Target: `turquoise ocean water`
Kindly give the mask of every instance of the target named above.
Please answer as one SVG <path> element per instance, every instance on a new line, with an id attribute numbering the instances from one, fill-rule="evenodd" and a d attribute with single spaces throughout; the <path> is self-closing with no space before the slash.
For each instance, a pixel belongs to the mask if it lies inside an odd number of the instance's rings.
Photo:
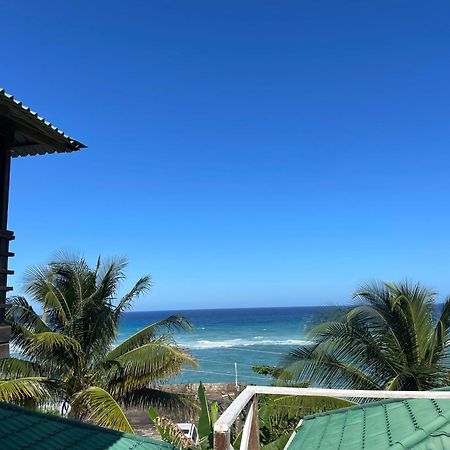
<path id="1" fill-rule="evenodd" d="M 291 307 L 283 308 L 230 309 L 144 312 L 127 312 L 121 321 L 118 341 L 123 340 L 145 326 L 173 314 L 184 315 L 193 325 L 192 331 L 178 332 L 174 335 L 177 342 L 197 358 L 201 368 L 186 367 L 180 375 L 169 381 L 173 383 L 210 382 L 234 382 L 235 363 L 237 363 L 238 381 L 253 384 L 267 384 L 271 381 L 266 377 L 257 374 L 250 369 L 255 365 L 275 365 L 284 354 L 297 346 L 307 342 L 307 334 L 310 327 L 323 321 L 332 319 L 342 312 L 342 308 L 332 307 Z"/>

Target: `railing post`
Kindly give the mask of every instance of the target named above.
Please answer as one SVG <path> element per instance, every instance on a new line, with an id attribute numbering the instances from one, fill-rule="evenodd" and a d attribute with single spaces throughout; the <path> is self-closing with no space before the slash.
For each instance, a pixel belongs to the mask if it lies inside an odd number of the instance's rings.
<path id="1" fill-rule="evenodd" d="M 252 401 L 253 409 L 252 407 L 251 427 L 248 448 L 248 450 L 260 450 L 260 441 L 259 436 L 260 432 L 259 428 L 259 424 L 258 405 L 257 397 L 256 393 L 253 397 Z"/>
<path id="2" fill-rule="evenodd" d="M 230 440 L 230 431 L 229 429 L 225 432 L 214 431 L 214 450 L 230 450 L 231 443 Z"/>
<path id="3" fill-rule="evenodd" d="M 255 392 L 253 387 L 247 386 L 231 404 L 227 409 L 218 419 L 214 425 L 214 450 L 233 450 L 231 443 L 231 435 L 230 430 L 233 424 L 239 416 L 250 403 L 250 409 L 247 415 L 242 432 L 241 447 L 248 450 L 249 446 L 251 430 L 252 428 L 259 433 L 257 426 L 258 425 L 257 418 L 254 422 L 253 414 L 254 406 L 257 407 L 255 396 Z M 254 445 L 254 450 L 259 449 L 259 440 L 253 439 Z"/>

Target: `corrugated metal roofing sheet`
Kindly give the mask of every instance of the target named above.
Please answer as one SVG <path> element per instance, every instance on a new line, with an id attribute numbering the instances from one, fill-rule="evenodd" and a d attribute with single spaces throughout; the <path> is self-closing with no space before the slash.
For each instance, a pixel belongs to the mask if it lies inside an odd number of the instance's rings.
<path id="1" fill-rule="evenodd" d="M 381 450 L 385 449 L 398 450 L 408 449 L 421 450 L 444 450 L 450 448 L 450 400 L 429 400 L 425 399 L 395 400 L 381 401 L 305 417 L 294 438 L 289 446 L 289 450 Z"/>
<path id="2" fill-rule="evenodd" d="M 59 152 L 69 152 L 76 151 L 87 146 L 72 138 L 48 121 L 43 118 L 9 94 L 0 88 L 0 115 L 4 115 L 14 122 L 20 121 L 23 126 L 21 130 L 16 132 L 16 144 L 11 150 L 11 155 L 14 157 Z M 41 133 L 42 139 L 35 135 Z M 27 134 L 27 128 L 33 135 Z"/>
<path id="3" fill-rule="evenodd" d="M 0 449 L 5 450 L 16 450 L 23 449 L 46 450 L 81 449 L 92 450 L 176 450 L 172 445 L 144 437 L 119 432 L 48 414 L 40 413 L 5 403 L 0 403 Z"/>

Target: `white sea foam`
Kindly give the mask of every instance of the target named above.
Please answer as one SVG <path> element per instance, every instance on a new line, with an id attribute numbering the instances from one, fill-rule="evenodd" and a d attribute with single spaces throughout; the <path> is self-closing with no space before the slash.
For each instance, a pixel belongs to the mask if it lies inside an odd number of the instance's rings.
<path id="1" fill-rule="evenodd" d="M 270 339 L 260 340 L 262 339 L 248 341 L 244 339 L 236 338 L 237 339 L 219 340 L 215 341 L 207 340 L 201 340 L 184 343 L 182 345 L 188 348 L 195 349 L 207 349 L 222 348 L 245 347 L 258 345 L 291 346 L 308 344 L 308 341 L 304 340 L 297 339 L 275 340 L 268 340 Z M 256 339 L 261 337 L 255 337 Z"/>

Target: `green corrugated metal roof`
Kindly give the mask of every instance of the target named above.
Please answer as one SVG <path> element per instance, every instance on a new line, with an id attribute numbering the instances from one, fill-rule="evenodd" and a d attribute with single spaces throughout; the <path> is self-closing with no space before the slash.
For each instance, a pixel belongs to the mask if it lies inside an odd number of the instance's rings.
<path id="1" fill-rule="evenodd" d="M 48 414 L 40 413 L 6 403 L 0 403 L 0 450 L 17 450 L 21 449 L 46 450 L 80 449 L 93 450 L 129 450 L 133 449 L 140 450 L 174 450 L 173 445 L 144 437 L 123 433 L 76 421 L 66 419 Z"/>
<path id="2" fill-rule="evenodd" d="M 11 95 L 6 93 L 4 89 L 0 88 L 0 116 L 3 116 L 14 123 L 17 127 L 15 133 L 15 146 L 10 150 L 13 157 L 59 152 L 69 152 L 76 151 L 87 146 L 70 137 L 61 130 L 16 99 Z"/>
<path id="3" fill-rule="evenodd" d="M 294 438 L 289 446 L 289 450 L 317 450 L 321 449 L 332 450 L 381 450 L 385 449 L 398 450 L 410 449 L 421 450 L 441 450 L 450 449 L 450 400 L 430 400 L 424 399 L 398 400 L 394 399 L 368 403 L 363 405 L 342 409 L 305 417 Z"/>

